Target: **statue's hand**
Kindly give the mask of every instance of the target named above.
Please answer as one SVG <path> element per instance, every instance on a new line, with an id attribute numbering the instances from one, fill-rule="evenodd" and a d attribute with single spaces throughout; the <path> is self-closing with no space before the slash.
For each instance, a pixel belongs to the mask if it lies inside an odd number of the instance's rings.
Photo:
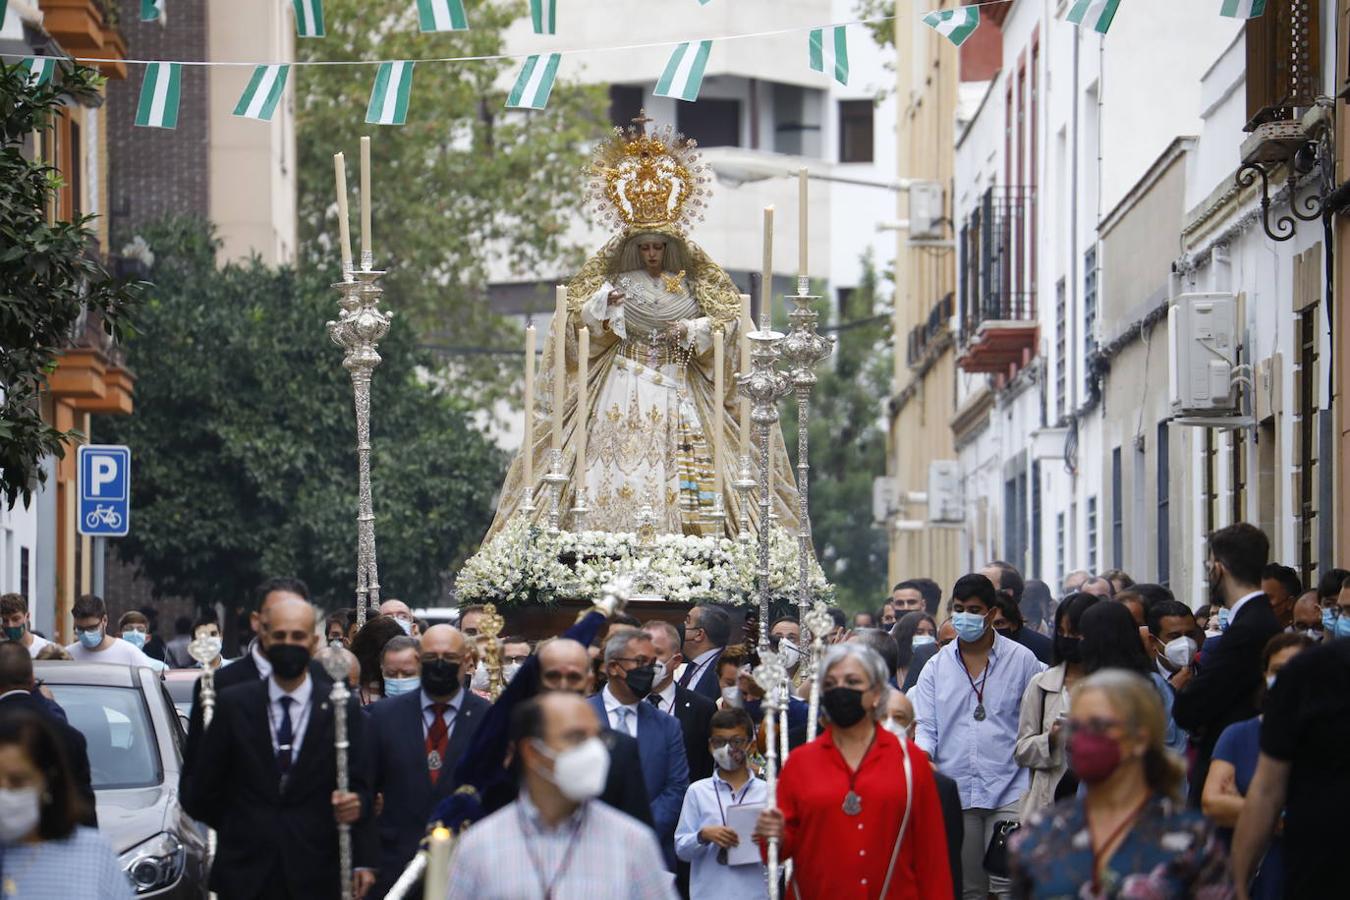
<path id="1" fill-rule="evenodd" d="M 617 307 L 622 305 L 626 299 L 626 293 L 616 289 L 611 291 L 608 296 L 608 305 L 611 307 Z"/>

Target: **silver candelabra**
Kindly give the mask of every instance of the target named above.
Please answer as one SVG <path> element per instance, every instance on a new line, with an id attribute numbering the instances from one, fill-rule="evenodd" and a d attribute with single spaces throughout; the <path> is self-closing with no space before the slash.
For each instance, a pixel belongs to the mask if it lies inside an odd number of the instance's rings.
<path id="1" fill-rule="evenodd" d="M 543 480 L 547 485 L 550 496 L 549 500 L 548 529 L 550 533 L 557 534 L 560 530 L 562 510 L 562 496 L 563 490 L 569 479 L 563 471 L 563 450 L 554 448 L 549 451 L 549 472 L 545 475 Z"/>
<path id="2" fill-rule="evenodd" d="M 339 318 L 326 324 L 331 339 L 345 350 L 343 365 L 350 374 L 353 388 L 357 438 L 358 473 L 357 558 L 356 599 L 358 627 L 364 625 L 368 610 L 379 605 L 379 585 L 370 472 L 370 389 L 373 371 L 381 362 L 377 344 L 388 332 L 393 314 L 379 309 L 379 301 L 383 291 L 378 282 L 384 271 L 372 269 L 370 259 L 363 254 L 362 269 L 344 273 L 344 280 L 333 285 L 339 293 Z"/>
<path id="3" fill-rule="evenodd" d="M 807 741 L 814 740 L 817 735 L 820 698 L 820 681 L 817 676 L 824 649 L 824 637 L 832 627 L 833 621 L 824 602 L 817 601 L 800 621 L 802 633 L 810 636 L 806 672 L 806 677 L 809 681 L 809 696 L 807 730 Z"/>
<path id="4" fill-rule="evenodd" d="M 766 806 L 771 809 L 776 806 L 777 775 L 780 763 L 778 744 L 775 738 L 777 713 L 787 705 L 787 670 L 778 654 L 762 647 L 759 653 L 760 664 L 753 672 L 753 679 L 764 692 L 763 701 L 766 755 L 765 776 L 768 795 Z M 766 874 L 769 900 L 778 900 L 779 894 L 778 876 L 780 847 L 777 838 L 768 841 Z M 761 635 L 768 630 L 761 627 Z"/>
<path id="5" fill-rule="evenodd" d="M 347 701 L 351 694 L 346 683 L 349 676 L 346 653 L 337 648 L 327 648 L 319 653 L 319 661 L 334 682 L 329 697 L 333 707 L 336 766 L 336 790 L 344 795 L 349 792 L 349 729 L 347 717 Z M 352 840 L 350 824 L 338 823 L 340 880 L 342 900 L 350 900 L 353 896 Z"/>
<path id="6" fill-rule="evenodd" d="M 812 552 L 809 510 L 809 451 L 810 395 L 816 383 L 815 366 L 830 355 L 834 346 L 834 340 L 817 332 L 818 314 L 813 307 L 819 298 L 808 294 L 809 280 L 799 276 L 797 294 L 786 298 L 794 307 L 789 316 L 790 331 L 782 344 L 782 353 L 791 383 L 795 391 L 798 410 L 798 445 L 797 482 L 799 506 L 798 549 L 798 619 L 805 631 L 807 613 L 812 602 L 809 565 Z M 804 641 L 810 641 L 810 634 L 803 634 Z"/>

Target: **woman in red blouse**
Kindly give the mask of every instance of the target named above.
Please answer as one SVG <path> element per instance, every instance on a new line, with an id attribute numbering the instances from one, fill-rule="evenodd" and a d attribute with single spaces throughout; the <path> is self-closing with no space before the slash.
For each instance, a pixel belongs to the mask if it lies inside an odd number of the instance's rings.
<path id="1" fill-rule="evenodd" d="M 779 837 L 781 858 L 794 860 L 794 872 L 788 898 L 856 898 L 862 900 L 953 897 L 943 818 L 928 755 L 911 742 L 901 740 L 876 724 L 889 692 L 884 662 L 878 653 L 856 642 L 831 646 L 820 668 L 822 708 L 828 721 L 821 737 L 792 751 L 782 769 L 777 789 L 777 808 L 764 811 L 758 819 L 756 836 L 762 840 Z"/>

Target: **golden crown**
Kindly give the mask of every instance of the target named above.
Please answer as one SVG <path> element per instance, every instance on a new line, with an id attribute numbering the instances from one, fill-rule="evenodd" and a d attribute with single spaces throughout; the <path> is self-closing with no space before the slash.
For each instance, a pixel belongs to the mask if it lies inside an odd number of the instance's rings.
<path id="1" fill-rule="evenodd" d="M 606 225 L 634 229 L 667 227 L 684 232 L 696 219 L 701 220 L 711 178 L 696 149 L 696 142 L 678 133 L 669 125 L 648 134 L 646 124 L 651 121 L 643 110 L 630 127 L 616 129 L 597 148 L 590 168 L 591 184 L 588 196 Z"/>

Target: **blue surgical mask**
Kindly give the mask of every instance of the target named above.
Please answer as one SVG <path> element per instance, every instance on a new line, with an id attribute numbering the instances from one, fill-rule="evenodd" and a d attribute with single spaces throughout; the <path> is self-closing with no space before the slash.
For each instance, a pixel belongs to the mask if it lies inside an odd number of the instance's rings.
<path id="1" fill-rule="evenodd" d="M 103 629 L 100 627 L 89 630 L 77 630 L 78 639 L 85 648 L 91 650 L 98 647 L 102 642 L 104 634 Z"/>
<path id="2" fill-rule="evenodd" d="M 970 643 L 977 641 L 984 635 L 988 628 L 988 621 L 984 615 L 970 612 L 954 612 L 951 617 L 952 623 L 958 637 L 965 642 Z"/>
<path id="3" fill-rule="evenodd" d="M 1333 631 L 1333 638 L 1345 638 L 1350 637 L 1350 615 L 1341 615 L 1336 619 Z"/>
<path id="4" fill-rule="evenodd" d="M 145 646 L 147 639 L 147 635 L 143 632 L 132 630 L 122 632 L 121 638 L 139 649 Z"/>
<path id="5" fill-rule="evenodd" d="M 1218 628 L 1221 633 L 1227 630 L 1229 626 L 1231 618 L 1231 612 L 1229 608 L 1225 607 L 1221 607 L 1218 612 Z"/>
<path id="6" fill-rule="evenodd" d="M 392 697 L 415 691 L 420 688 L 420 676 L 396 678 L 387 676 L 384 680 L 384 693 L 386 697 Z"/>
<path id="7" fill-rule="evenodd" d="M 1339 618 L 1336 607 L 1328 607 L 1321 611 L 1323 630 L 1329 634 L 1333 633 Z"/>
<path id="8" fill-rule="evenodd" d="M 911 645 L 913 649 L 918 649 L 919 647 L 936 643 L 936 639 L 934 635 L 916 634 L 912 638 Z"/>

